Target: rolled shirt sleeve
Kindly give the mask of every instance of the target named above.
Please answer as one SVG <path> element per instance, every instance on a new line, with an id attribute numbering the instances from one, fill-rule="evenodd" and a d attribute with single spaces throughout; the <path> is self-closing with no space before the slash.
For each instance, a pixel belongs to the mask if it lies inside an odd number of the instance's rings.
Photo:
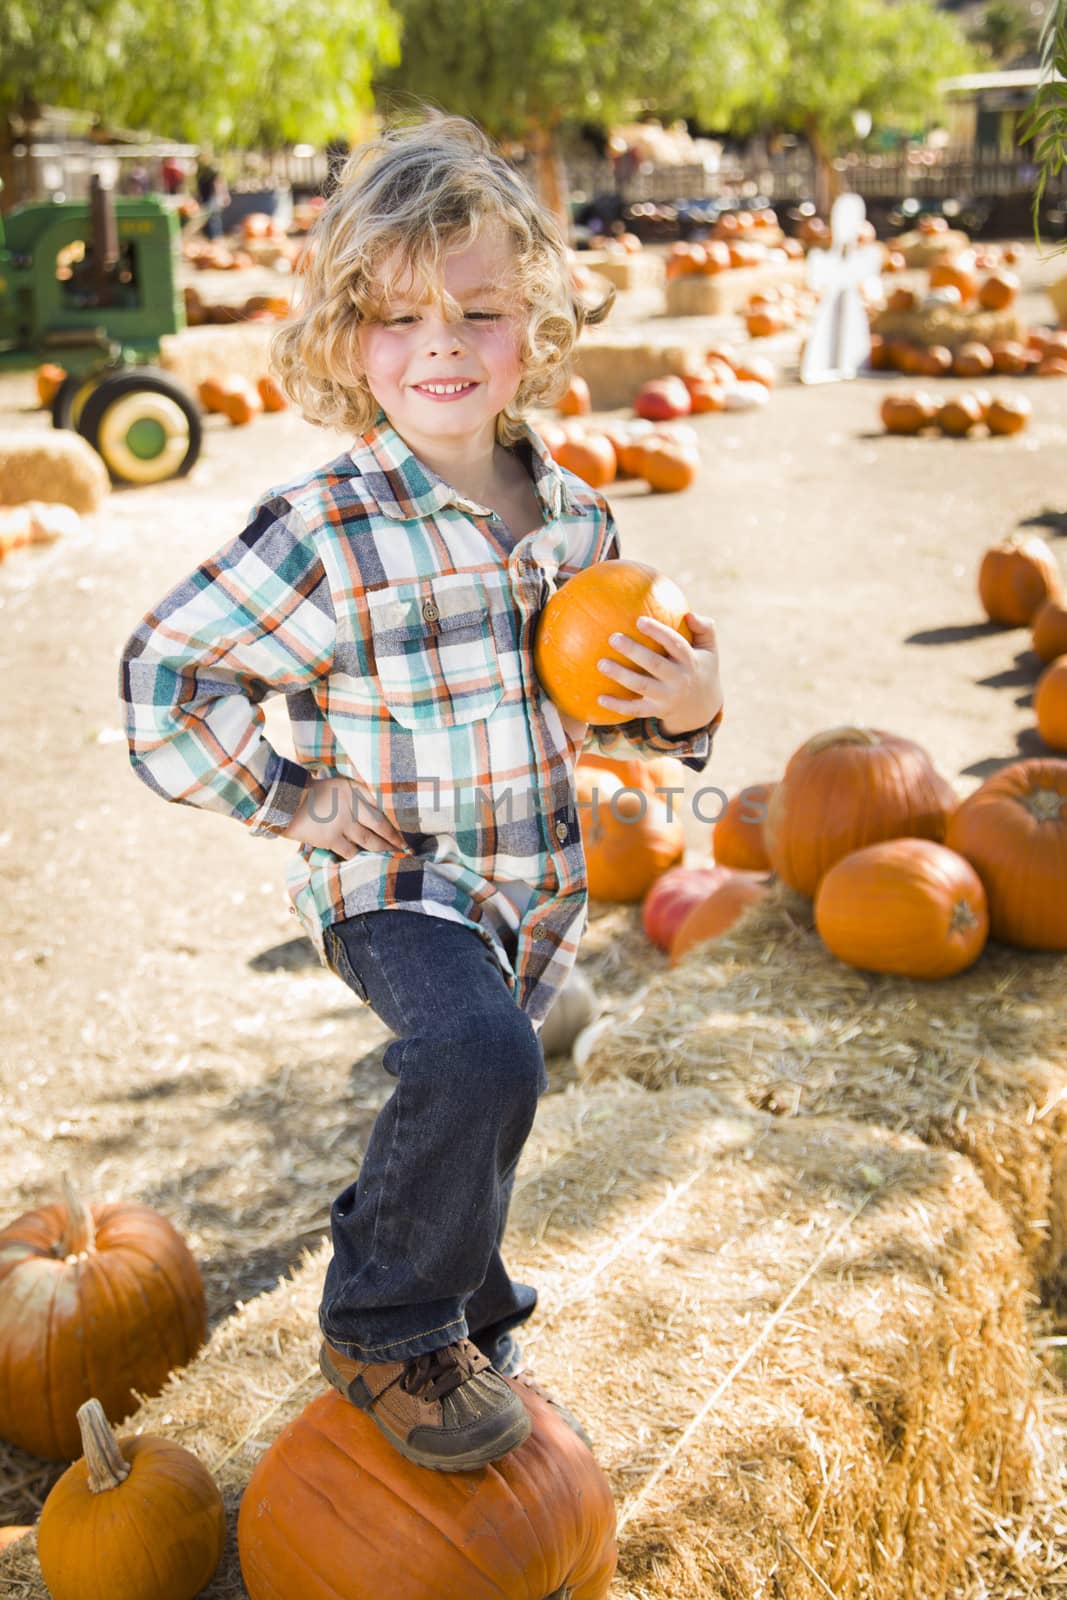
<path id="1" fill-rule="evenodd" d="M 312 534 L 289 503 L 273 499 L 259 505 L 242 533 L 173 589 L 138 625 L 122 652 L 120 686 L 131 765 L 142 781 L 165 799 L 221 812 L 245 824 L 254 835 L 279 836 L 289 825 L 312 775 L 306 768 L 275 751 L 265 736 L 261 703 L 269 693 L 297 694 L 330 670 L 335 648 L 335 618 L 327 577 Z"/>

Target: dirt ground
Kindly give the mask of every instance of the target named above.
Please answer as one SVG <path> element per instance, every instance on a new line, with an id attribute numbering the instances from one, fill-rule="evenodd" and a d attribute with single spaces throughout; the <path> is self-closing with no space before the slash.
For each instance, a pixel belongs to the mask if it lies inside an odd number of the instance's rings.
<path id="1" fill-rule="evenodd" d="M 168 587 L 235 533 L 263 490 L 334 456 L 348 442 L 283 413 L 242 429 L 208 418 L 203 458 L 187 481 L 115 494 L 78 535 L 52 547 L 14 553 L 0 568 L 4 812 L 0 819 L 2 1026 L 0 1149 L 5 1221 L 56 1197 L 65 1171 L 93 1198 L 132 1197 L 162 1209 L 185 1234 L 204 1269 L 212 1324 L 266 1288 L 324 1231 L 331 1195 L 349 1181 L 372 1120 L 391 1087 L 375 1065 L 386 1032 L 314 958 L 289 912 L 282 881 L 289 844 L 252 838 L 222 818 L 162 803 L 130 774 L 117 701 L 117 662 L 125 637 Z M 1035 409 L 1031 429 L 1016 440 L 895 439 L 881 433 L 877 407 L 892 378 L 805 390 L 789 378 L 796 340 L 762 341 L 786 374 L 766 412 L 695 418 L 705 470 L 694 490 L 666 498 L 626 484 L 612 494 L 626 554 L 668 571 L 718 624 L 727 713 L 709 771 L 690 785 L 733 790 L 776 775 L 804 737 L 832 724 L 860 721 L 917 738 L 964 793 L 1005 760 L 1041 752 L 1029 703 L 1039 666 L 1025 630 L 999 630 L 982 621 L 974 578 L 986 545 L 1023 527 L 1043 534 L 1067 573 L 1067 381 L 1000 378 L 993 388 L 1025 392 Z M 30 1458 L 0 1447 L 0 1524 L 32 1519 L 50 1475 Z M 29 374 L 0 379 L 0 427 L 45 428 Z M 1025 309 L 1036 323 L 1054 320 L 1041 286 L 1067 266 L 1029 259 Z M 594 921 L 584 967 L 608 999 L 621 979 Z M 655 324 L 697 339 L 738 333 L 739 322 Z M 710 829 L 686 806 L 686 827 L 694 854 L 707 850 Z M 270 737 L 288 750 L 283 704 L 268 708 Z M 641 319 L 648 302 L 622 302 L 615 321 Z M 927 385 L 947 393 L 958 379 Z"/>

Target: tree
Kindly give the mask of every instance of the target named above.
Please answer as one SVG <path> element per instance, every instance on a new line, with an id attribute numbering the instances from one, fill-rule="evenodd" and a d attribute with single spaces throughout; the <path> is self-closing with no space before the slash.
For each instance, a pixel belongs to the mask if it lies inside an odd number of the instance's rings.
<path id="1" fill-rule="evenodd" d="M 690 107 L 710 82 L 724 83 L 736 52 L 737 0 L 559 0 L 393 0 L 404 24 L 400 64 L 378 79 L 379 102 L 390 112 L 423 103 L 472 118 L 494 139 L 521 139 L 534 153 L 541 196 L 565 224 L 567 203 L 559 188 L 558 136 L 563 123 L 611 123 L 650 108 Z"/>
<path id="2" fill-rule="evenodd" d="M 372 71 L 398 57 L 397 21 L 384 0 L 186 0 L 178 7 L 170 0 L 48 0 L 46 25 L 38 0 L 0 0 L 0 176 L 4 176 L 3 147 L 10 113 L 31 114 L 43 104 L 96 111 L 104 122 L 144 127 L 164 136 L 248 148 L 301 139 L 317 143 L 345 130 L 372 105 Z"/>
<path id="3" fill-rule="evenodd" d="M 990 0 L 977 25 L 970 33 L 970 38 L 988 51 L 993 61 L 1001 65 L 1011 61 L 1035 48 L 1039 40 L 1041 30 L 1014 0 Z"/>
<path id="4" fill-rule="evenodd" d="M 1024 139 L 1033 139 L 1034 158 L 1038 167 L 1038 180 L 1035 188 L 1032 211 L 1035 240 L 1040 248 L 1040 209 L 1050 177 L 1059 175 L 1067 162 L 1067 26 L 1067 0 L 1056 0 L 1047 15 L 1042 39 L 1042 76 L 1031 112 L 1021 130 Z M 1067 249 L 1067 240 L 1063 240 L 1051 253 L 1058 254 Z"/>
<path id="5" fill-rule="evenodd" d="M 838 186 L 833 160 L 857 140 L 853 114 L 864 109 L 877 125 L 909 131 L 936 111 L 940 101 L 939 81 L 972 68 L 975 55 L 954 20 L 925 0 L 903 0 L 891 5 L 881 0 L 760 0 L 768 12 L 762 35 L 767 44 L 759 72 L 747 79 L 733 98 L 735 123 L 752 125 L 762 122 L 805 134 L 816 158 L 818 209 L 826 212 Z"/>

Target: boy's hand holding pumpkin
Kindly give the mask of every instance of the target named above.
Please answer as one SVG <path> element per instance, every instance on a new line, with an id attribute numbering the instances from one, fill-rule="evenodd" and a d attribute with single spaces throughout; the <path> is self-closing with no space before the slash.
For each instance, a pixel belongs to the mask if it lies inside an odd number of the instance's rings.
<path id="1" fill-rule="evenodd" d="M 598 703 L 609 710 L 626 712 L 631 717 L 657 717 L 667 734 L 679 734 L 705 728 L 721 708 L 723 701 L 713 620 L 690 611 L 684 617 L 692 635 L 691 645 L 677 630 L 645 615 L 639 618 L 636 626 L 660 647 L 662 654 L 622 633 L 612 634 L 608 643 L 634 664 L 628 667 L 604 657 L 598 662 L 599 670 L 636 694 L 637 698 L 598 697 Z"/>

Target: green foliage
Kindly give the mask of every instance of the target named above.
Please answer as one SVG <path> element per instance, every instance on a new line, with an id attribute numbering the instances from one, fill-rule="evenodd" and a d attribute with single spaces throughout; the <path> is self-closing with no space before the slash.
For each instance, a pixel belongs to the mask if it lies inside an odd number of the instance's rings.
<path id="1" fill-rule="evenodd" d="M 109 123 L 147 128 L 165 136 L 245 147 L 296 140 L 321 141 L 347 130 L 371 105 L 371 75 L 377 64 L 396 60 L 399 45 L 395 17 L 382 0 L 181 0 L 47 0 L 47 27 L 41 27 L 41 0 L 0 0 L 0 113 L 27 100 L 93 110 Z"/>
<path id="2" fill-rule="evenodd" d="M 1033 140 L 1034 157 L 1039 173 L 1034 195 L 1032 211 L 1035 240 L 1040 248 L 1040 207 L 1050 178 L 1061 172 L 1067 159 L 1067 82 L 1061 81 L 1067 77 L 1067 0 L 1057 0 L 1048 15 L 1042 41 L 1043 77 L 1030 112 L 1020 128 L 1022 139 Z M 1055 255 L 1067 250 L 1067 239 L 1055 247 L 1051 253 Z"/>
<path id="3" fill-rule="evenodd" d="M 988 51 L 994 63 L 1003 64 L 1036 47 L 1040 36 L 1040 27 L 1034 24 L 1014 0 L 990 0 L 977 25 L 970 33 L 970 38 Z"/>

